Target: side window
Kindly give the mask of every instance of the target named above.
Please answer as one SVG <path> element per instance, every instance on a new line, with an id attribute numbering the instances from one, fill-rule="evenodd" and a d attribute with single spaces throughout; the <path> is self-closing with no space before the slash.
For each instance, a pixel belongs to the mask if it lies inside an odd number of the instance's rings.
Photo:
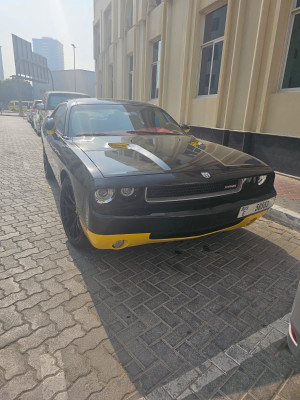
<path id="1" fill-rule="evenodd" d="M 201 61 L 199 82 L 198 95 L 208 95 L 217 94 L 218 90 L 219 77 L 221 64 L 225 27 L 226 21 L 227 7 L 226 5 L 210 13 L 205 16 L 205 21 L 203 43 L 201 47 Z"/>
<path id="2" fill-rule="evenodd" d="M 53 117 L 55 122 L 56 128 L 57 131 L 62 134 L 64 133 L 65 122 L 66 116 L 66 112 L 67 110 L 65 105 L 61 105 L 56 111 Z"/>
<path id="3" fill-rule="evenodd" d="M 297 0 L 293 5 L 291 13 L 291 31 L 290 35 L 289 46 L 283 78 L 282 87 L 283 89 L 287 89 L 298 88 L 300 87 L 300 0 Z"/>

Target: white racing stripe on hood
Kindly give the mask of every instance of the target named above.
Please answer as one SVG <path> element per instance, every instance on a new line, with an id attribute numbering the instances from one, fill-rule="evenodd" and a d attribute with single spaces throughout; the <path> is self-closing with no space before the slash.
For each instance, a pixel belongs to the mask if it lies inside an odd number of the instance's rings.
<path id="1" fill-rule="evenodd" d="M 165 170 L 171 170 L 171 168 L 163 161 L 158 157 L 149 151 L 138 145 L 134 144 L 128 144 L 128 149 L 134 150 L 135 151 L 143 155 L 148 158 L 156 164 L 161 168 Z"/>

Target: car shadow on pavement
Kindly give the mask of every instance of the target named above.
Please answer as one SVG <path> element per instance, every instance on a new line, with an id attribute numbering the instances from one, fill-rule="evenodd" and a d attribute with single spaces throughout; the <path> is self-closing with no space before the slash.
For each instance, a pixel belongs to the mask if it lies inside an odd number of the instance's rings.
<path id="1" fill-rule="evenodd" d="M 299 367 L 287 347 L 286 338 L 288 319 L 300 275 L 300 263 L 282 248 L 262 236 L 268 224 L 272 226 L 273 236 L 280 235 L 278 225 L 263 221 L 257 221 L 253 228 L 225 232 L 192 240 L 140 246 L 119 251 L 77 250 L 67 243 L 69 254 L 81 274 L 108 339 L 106 349 L 121 365 L 140 393 L 150 400 L 163 399 L 241 399 L 249 390 L 249 399 L 268 399 L 281 392 L 285 399 L 296 399 L 299 394 Z M 57 184 L 49 183 L 59 210 L 59 190 Z"/>

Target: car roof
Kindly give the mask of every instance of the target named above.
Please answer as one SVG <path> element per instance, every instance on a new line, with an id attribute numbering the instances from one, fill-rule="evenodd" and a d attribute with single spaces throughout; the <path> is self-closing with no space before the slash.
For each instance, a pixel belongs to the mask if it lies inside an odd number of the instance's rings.
<path id="1" fill-rule="evenodd" d="M 140 105 L 157 107 L 157 106 L 150 103 L 134 101 L 133 100 L 129 100 L 123 99 L 125 100 L 119 99 L 107 99 L 87 98 L 77 98 L 73 99 L 70 99 L 66 102 L 68 106 L 81 105 L 124 105 L 128 104 L 135 105 Z"/>
<path id="2" fill-rule="evenodd" d="M 45 93 L 46 95 L 55 94 L 66 94 L 77 95 L 75 94 L 82 96 L 80 95 L 89 96 L 88 94 L 84 93 L 77 92 L 61 91 L 49 91 Z"/>

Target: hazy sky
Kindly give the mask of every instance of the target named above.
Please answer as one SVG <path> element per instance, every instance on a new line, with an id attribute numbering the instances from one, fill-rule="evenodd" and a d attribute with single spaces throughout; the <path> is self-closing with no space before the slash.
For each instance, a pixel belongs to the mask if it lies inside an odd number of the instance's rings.
<path id="1" fill-rule="evenodd" d="M 94 70 L 93 49 L 93 0 L 0 0 L 0 46 L 2 46 L 2 52 L 4 72 L 4 77 L 7 78 L 11 75 L 15 74 L 15 70 L 12 41 L 12 33 L 32 43 L 32 38 L 40 38 L 44 36 L 59 40 L 64 45 L 64 61 L 65 69 L 73 69 L 73 49 L 71 45 L 73 42 L 76 47 L 76 68 L 81 69 Z"/>

